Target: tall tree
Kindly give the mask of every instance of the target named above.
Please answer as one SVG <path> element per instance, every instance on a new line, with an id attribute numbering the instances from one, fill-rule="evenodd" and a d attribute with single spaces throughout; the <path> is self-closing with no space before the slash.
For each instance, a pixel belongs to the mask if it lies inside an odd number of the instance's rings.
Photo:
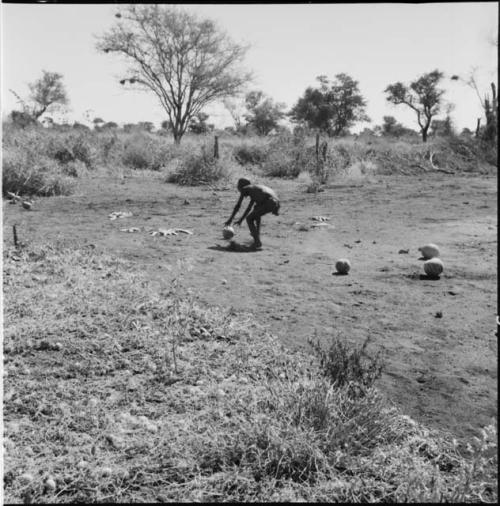
<path id="1" fill-rule="evenodd" d="M 211 102 L 239 94 L 251 76 L 240 67 L 248 47 L 235 43 L 210 20 L 200 18 L 188 12 L 166 5 L 142 5 L 132 4 L 126 6 L 114 26 L 100 37 L 96 47 L 101 51 L 121 55 L 129 65 L 125 77 L 119 82 L 153 92 L 159 100 L 170 122 L 175 142 L 179 143 L 193 117 Z"/>
<path id="2" fill-rule="evenodd" d="M 365 111 L 366 103 L 358 88 L 358 83 L 345 73 L 336 74 L 334 81 L 329 81 L 326 76 L 316 77 L 321 86 L 317 88 L 308 87 L 289 114 L 292 120 L 298 123 L 304 123 L 310 128 L 316 129 L 331 136 L 337 136 L 345 132 L 358 121 L 370 121 Z"/>
<path id="3" fill-rule="evenodd" d="M 18 100 L 21 105 L 23 110 L 23 114 L 27 114 L 36 120 L 46 112 L 55 110 L 68 103 L 68 98 L 63 82 L 62 84 L 63 75 L 58 73 L 42 70 L 42 77 L 32 83 L 28 84 L 30 92 L 27 101 L 23 100 L 15 91 L 10 90 Z"/>
<path id="4" fill-rule="evenodd" d="M 62 81 L 63 75 L 55 72 L 50 72 L 43 70 L 42 73 L 42 77 L 33 83 L 29 84 L 30 92 L 30 97 L 29 97 L 33 104 L 32 114 L 37 119 L 48 110 L 57 108 L 68 103 L 68 98 Z"/>
<path id="5" fill-rule="evenodd" d="M 399 82 L 389 85 L 385 90 L 387 100 L 395 105 L 404 104 L 414 110 L 417 116 L 417 120 L 421 133 L 423 142 L 427 142 L 428 132 L 433 117 L 439 113 L 444 90 L 438 88 L 438 84 L 443 77 L 443 73 L 438 70 L 433 71 L 425 74 L 410 83 L 409 86 Z"/>
<path id="6" fill-rule="evenodd" d="M 248 112 L 244 116 L 248 126 L 254 128 L 258 135 L 264 136 L 269 134 L 273 129 L 278 128 L 280 120 L 284 118 L 285 114 L 284 110 L 287 106 L 283 103 L 275 103 L 271 98 L 266 96 L 262 91 L 250 91 L 245 98 L 245 104 Z"/>

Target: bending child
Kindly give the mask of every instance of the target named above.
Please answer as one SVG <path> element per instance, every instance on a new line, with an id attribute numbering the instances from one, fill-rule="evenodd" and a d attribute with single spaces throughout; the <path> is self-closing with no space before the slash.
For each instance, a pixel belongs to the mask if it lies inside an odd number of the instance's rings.
<path id="1" fill-rule="evenodd" d="M 261 217 L 270 212 L 278 217 L 279 214 L 280 202 L 275 192 L 269 187 L 259 184 L 252 184 L 248 179 L 242 178 L 238 181 L 237 187 L 240 193 L 239 199 L 235 206 L 231 217 L 226 221 L 225 226 L 229 226 L 239 210 L 243 200 L 246 196 L 250 197 L 250 203 L 240 219 L 235 222 L 239 227 L 245 217 L 252 237 L 254 240 L 253 247 L 258 248 L 262 246 L 260 239 L 260 231 Z M 253 206 L 252 212 L 250 212 Z"/>

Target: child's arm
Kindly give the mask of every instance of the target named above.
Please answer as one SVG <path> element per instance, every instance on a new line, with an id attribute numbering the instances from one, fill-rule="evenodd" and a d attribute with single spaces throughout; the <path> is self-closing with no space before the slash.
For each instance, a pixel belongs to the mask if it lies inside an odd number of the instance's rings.
<path id="1" fill-rule="evenodd" d="M 247 208 L 239 220 L 235 221 L 237 225 L 241 225 L 242 221 L 246 218 L 255 202 L 252 198 Z"/>
<path id="2" fill-rule="evenodd" d="M 239 199 L 235 206 L 231 216 L 225 223 L 225 226 L 229 226 L 231 224 L 234 217 L 236 215 L 240 208 L 244 197 L 243 195 L 240 195 Z"/>

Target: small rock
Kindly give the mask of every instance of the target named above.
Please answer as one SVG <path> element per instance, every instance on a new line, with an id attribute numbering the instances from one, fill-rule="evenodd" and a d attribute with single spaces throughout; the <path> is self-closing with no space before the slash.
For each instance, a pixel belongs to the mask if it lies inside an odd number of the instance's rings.
<path id="1" fill-rule="evenodd" d="M 4 397 L 3 398 L 4 402 L 8 402 L 13 398 L 15 394 L 15 390 L 14 389 L 10 389 L 10 390 L 4 393 Z"/>
<path id="2" fill-rule="evenodd" d="M 52 491 L 56 490 L 56 483 L 54 479 L 52 477 L 48 477 L 45 481 L 44 485 L 47 490 Z"/>
<path id="3" fill-rule="evenodd" d="M 130 377 L 127 383 L 127 389 L 130 390 L 136 390 L 139 388 L 139 384 L 138 380 L 133 377 Z"/>
<path id="4" fill-rule="evenodd" d="M 30 473 L 24 473 L 19 477 L 19 481 L 23 484 L 29 484 L 33 482 L 34 478 L 32 474 Z"/>
<path id="5" fill-rule="evenodd" d="M 84 469 L 88 467 L 88 462 L 84 461 L 86 460 L 82 460 L 77 463 L 77 468 L 80 469 Z"/>
<path id="6" fill-rule="evenodd" d="M 227 284 L 227 280 L 226 279 L 222 279 L 222 284 L 225 285 Z"/>
<path id="7" fill-rule="evenodd" d="M 109 434 L 105 436 L 106 440 L 110 445 L 116 449 L 120 449 L 123 445 L 123 443 L 120 438 L 112 434 Z"/>
<path id="8" fill-rule="evenodd" d="M 443 313 L 440 311 L 439 311 L 435 313 L 435 317 L 437 318 L 441 318 L 443 317 Z"/>
<path id="9" fill-rule="evenodd" d="M 407 254 L 409 253 L 409 249 L 403 250 L 405 249 L 400 249 L 398 252 L 398 254 Z"/>

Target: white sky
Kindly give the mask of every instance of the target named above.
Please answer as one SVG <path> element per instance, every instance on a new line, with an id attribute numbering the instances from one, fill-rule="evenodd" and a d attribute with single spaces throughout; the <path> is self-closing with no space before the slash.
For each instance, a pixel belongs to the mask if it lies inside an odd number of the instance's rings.
<path id="1" fill-rule="evenodd" d="M 357 80 L 361 91 L 368 103 L 367 112 L 372 120 L 371 125 L 361 123 L 354 131 L 381 123 L 383 115 L 392 115 L 407 126 L 418 129 L 414 114 L 404 106 L 393 106 L 387 102 L 383 91 L 387 85 L 397 81 L 409 82 L 423 73 L 439 68 L 447 76 L 442 85 L 447 91 L 445 99 L 456 104 L 452 115 L 458 128 L 475 128 L 476 120 L 482 113 L 478 99 L 474 92 L 462 83 L 448 79 L 453 74 L 465 76 L 476 66 L 482 91 L 489 92 L 489 83 L 497 74 L 498 2 L 454 3 L 420 4 L 325 4 L 183 5 L 187 9 L 214 20 L 236 41 L 251 43 L 245 62 L 256 78 L 250 89 L 260 89 L 290 109 L 308 86 L 316 86 L 315 77 L 322 74 L 332 78 L 343 71 Z M 122 65 L 110 55 L 99 54 L 95 49 L 95 36 L 103 33 L 113 24 L 119 5 L 105 4 L 2 4 L 2 116 L 18 106 L 9 88 L 26 98 L 29 91 L 26 84 L 40 78 L 42 69 L 61 73 L 70 99 L 69 121 L 85 122 L 85 115 L 119 123 L 149 121 L 159 125 L 166 117 L 152 95 L 123 89 L 118 82 Z M 206 111 L 214 113 L 209 120 L 223 127 L 232 123 L 230 117 L 221 106 Z"/>

